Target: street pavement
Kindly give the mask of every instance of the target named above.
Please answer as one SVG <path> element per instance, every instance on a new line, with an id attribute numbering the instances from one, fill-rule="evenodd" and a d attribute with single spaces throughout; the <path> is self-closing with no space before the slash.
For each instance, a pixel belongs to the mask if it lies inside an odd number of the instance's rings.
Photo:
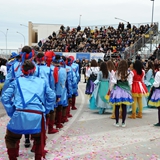
<path id="1" fill-rule="evenodd" d="M 103 115 L 99 115 L 98 111 L 91 111 L 88 107 L 89 102 L 88 98 L 84 93 L 85 89 L 85 85 L 82 80 L 79 85 L 79 95 L 77 99 L 76 104 L 78 110 L 71 111 L 73 117 L 69 119 L 69 122 L 64 124 L 64 126 L 58 133 L 51 135 L 46 134 L 48 138 L 45 150 L 48 150 L 48 154 L 46 156 L 46 160 L 160 160 L 160 127 L 154 127 L 153 124 L 157 122 L 157 109 L 147 109 L 143 111 L 143 119 L 126 119 L 127 126 L 124 128 L 120 127 L 116 127 L 112 124 L 116 121 L 110 118 L 111 114 L 111 110 L 107 110 Z M 1 116 L 0 121 L 0 160 L 7 160 L 7 154 L 5 146 L 4 139 L 7 121 L 8 122 L 10 118 L 6 115 L 2 105 L 0 105 Z M 24 137 L 22 137 L 20 145 L 20 155 L 18 160 L 34 160 L 34 154 L 29 150 L 32 148 L 24 148 Z"/>

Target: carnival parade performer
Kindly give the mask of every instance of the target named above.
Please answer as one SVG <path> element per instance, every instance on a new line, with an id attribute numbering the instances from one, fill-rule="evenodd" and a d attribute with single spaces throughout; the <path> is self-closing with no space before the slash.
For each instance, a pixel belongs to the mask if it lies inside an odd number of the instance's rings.
<path id="1" fill-rule="evenodd" d="M 35 53 L 33 49 L 32 50 L 30 46 L 24 46 L 22 49 L 22 50 L 19 55 L 20 56 L 15 56 L 18 57 L 18 60 L 17 60 L 13 63 L 12 64 L 10 67 L 10 69 L 8 71 L 4 84 L 2 91 L 2 93 L 6 90 L 11 82 L 22 75 L 22 70 L 21 68 L 25 60 L 28 59 L 33 60 L 35 55 Z M 25 135 L 25 147 L 29 147 L 30 145 L 30 139 L 29 135 Z"/>
<path id="2" fill-rule="evenodd" d="M 71 67 L 67 66 L 66 63 L 66 57 L 62 56 L 60 62 L 61 67 L 63 67 L 66 71 L 67 75 L 66 84 L 65 83 L 66 90 L 62 106 L 62 116 L 61 123 L 69 122 L 68 121 L 68 106 L 70 107 L 68 102 L 71 102 L 72 94 L 73 93 L 72 90 L 72 71 Z"/>
<path id="3" fill-rule="evenodd" d="M 148 91 L 144 83 L 144 81 L 145 71 L 143 69 L 142 62 L 138 60 L 136 60 L 133 66 L 133 68 L 134 68 L 132 72 L 133 76 L 132 92 L 132 96 L 134 100 L 134 103 L 132 105 L 132 114 L 128 117 L 134 119 L 138 118 L 142 118 L 142 112 L 143 108 L 142 97 L 144 96 L 148 96 Z M 136 116 L 137 102 L 138 102 L 138 115 Z"/>
<path id="4" fill-rule="evenodd" d="M 122 127 L 125 127 L 126 125 L 125 121 L 127 112 L 127 105 L 131 105 L 133 102 L 132 96 L 131 94 L 132 80 L 132 76 L 128 71 L 128 66 L 126 61 L 125 60 L 121 60 L 119 63 L 114 79 L 111 80 L 111 83 L 115 84 L 115 85 L 111 91 L 110 96 L 110 97 L 109 101 L 111 105 L 115 105 L 115 113 L 116 123 L 114 125 L 118 127 L 119 127 L 119 113 L 120 105 L 122 108 Z"/>
<path id="5" fill-rule="evenodd" d="M 78 108 L 75 106 L 76 102 L 76 98 L 78 95 L 78 84 L 80 80 L 79 71 L 79 65 L 76 63 L 74 63 L 74 57 L 73 56 L 69 56 L 70 60 L 71 59 L 70 63 L 72 63 L 70 65 L 72 69 L 73 73 L 73 81 L 75 82 L 75 81 L 76 79 L 76 83 L 75 84 L 74 82 L 74 86 L 72 86 L 72 93 L 73 91 L 72 96 L 72 110 L 76 110 Z"/>
<path id="6" fill-rule="evenodd" d="M 57 105 L 56 110 L 56 121 L 55 119 L 56 128 L 63 128 L 62 121 L 62 110 L 65 103 L 66 105 L 67 97 L 67 91 L 66 86 L 67 74 L 66 70 L 61 63 L 63 59 L 62 59 L 60 55 L 55 55 L 55 57 L 53 57 L 53 65 L 57 67 L 58 67 L 58 78 L 59 76 L 58 83 L 56 85 L 56 94 L 59 98 L 60 96 L 60 100 Z"/>
<path id="7" fill-rule="evenodd" d="M 7 74 L 3 88 L 3 91 L 2 92 L 6 90 L 9 85 L 11 81 L 15 80 L 15 78 L 20 77 L 22 74 L 21 67 L 24 62 L 26 59 L 30 59 L 33 60 L 35 55 L 35 54 L 34 50 L 30 49 L 32 48 L 28 46 L 24 46 L 22 49 L 22 50 L 19 55 L 21 57 L 19 61 L 17 61 L 11 65 L 11 66 Z"/>
<path id="8" fill-rule="evenodd" d="M 110 60 L 109 60 L 105 63 L 107 63 L 107 67 L 109 72 L 110 72 L 110 79 L 112 79 L 115 75 L 115 68 L 114 63 Z M 110 118 L 113 119 L 115 119 L 115 106 L 112 106 L 112 114 Z M 108 99 L 110 93 L 110 89 L 106 96 L 106 99 Z M 111 89 L 112 88 L 114 87 L 110 86 L 114 84 L 111 84 L 111 80 L 109 85 Z M 120 112 L 121 114 L 121 109 Z"/>
<path id="9" fill-rule="evenodd" d="M 2 97 L 2 102 L 9 117 L 11 118 L 7 126 L 6 136 L 5 137 L 5 141 L 7 149 L 8 156 L 10 160 L 17 160 L 19 153 L 19 144 L 22 134 L 31 134 L 35 142 L 35 160 L 41 160 L 42 157 L 45 157 L 44 147 L 45 145 L 45 114 L 49 113 L 52 108 L 51 107 L 55 101 L 55 94 L 46 83 L 43 79 L 33 76 L 35 69 L 35 65 L 30 60 L 26 60 L 23 64 L 21 68 L 22 72 L 24 75 L 11 82 L 7 89 L 3 92 Z"/>
<path id="10" fill-rule="evenodd" d="M 58 103 L 60 100 L 62 93 L 60 89 L 58 93 L 57 90 L 58 90 L 57 86 L 59 85 L 56 85 L 60 82 L 59 79 L 59 72 L 58 74 L 59 68 L 55 65 L 53 65 L 52 61 L 55 57 L 55 53 L 52 51 L 48 51 L 46 52 L 45 53 L 45 60 L 48 67 L 50 67 L 49 78 L 49 82 L 48 82 L 51 89 L 55 91 L 56 95 L 56 102 L 53 107 L 49 114 L 48 116 L 47 114 L 48 124 L 47 122 L 48 126 L 48 134 L 53 134 L 59 132 L 58 129 L 54 128 L 56 116 L 56 109 L 58 105 Z"/>
<path id="11" fill-rule="evenodd" d="M 154 74 L 155 76 L 154 71 L 154 66 L 152 62 L 150 61 L 149 60 L 146 64 L 146 68 L 147 70 L 145 76 L 144 82 L 148 90 L 149 93 L 151 88 L 152 87 L 154 80 Z"/>
<path id="12" fill-rule="evenodd" d="M 52 51 L 48 51 L 44 54 L 43 52 L 39 52 L 36 56 L 36 70 L 34 75 L 45 80 L 48 85 L 49 83 L 49 87 L 55 92 L 55 79 L 57 79 L 59 78 L 55 76 L 58 76 L 58 72 L 57 70 L 57 74 L 53 74 L 51 68 L 48 66 L 52 63 L 50 63 L 50 58 L 48 61 L 48 57 L 45 56 L 45 54 L 47 55 L 52 54 L 49 56 L 53 56 L 55 55 Z M 56 104 L 57 103 L 53 104 L 52 109 L 48 115 L 47 114 L 47 119 L 46 123 L 47 121 L 48 130 L 48 134 L 53 134 L 58 132 L 58 130 L 54 128 L 54 109 Z M 57 101 L 59 100 L 57 97 Z M 54 71 L 55 73 L 55 70 Z"/>
<path id="13" fill-rule="evenodd" d="M 11 55 L 8 60 L 7 65 L 6 63 L 7 69 L 7 73 L 9 71 L 11 66 L 17 61 L 19 61 L 20 57 L 20 55 L 15 52 L 12 52 Z"/>
<path id="14" fill-rule="evenodd" d="M 153 84 L 153 88 L 152 86 L 150 93 L 148 100 L 148 104 L 151 106 L 159 108 L 158 109 L 158 123 L 157 123 L 153 126 L 159 126 L 160 128 L 160 64 L 159 67 L 159 72 L 158 70 L 155 76 L 155 79 Z"/>
<path id="15" fill-rule="evenodd" d="M 96 60 L 93 59 L 91 62 L 91 66 L 86 72 L 86 76 L 88 80 L 87 81 L 85 94 L 90 95 L 93 93 L 95 86 L 94 82 L 97 78 L 97 75 L 99 71 L 99 68 L 97 63 Z"/>
<path id="16" fill-rule="evenodd" d="M 74 83 L 73 80 L 74 79 L 73 76 L 74 72 L 71 66 L 72 62 L 72 59 L 70 58 L 68 58 L 64 56 L 62 56 L 63 62 L 60 63 L 62 63 L 64 68 L 66 69 L 67 75 L 66 85 L 67 91 L 67 97 L 66 104 L 64 104 L 62 112 L 62 123 L 64 123 L 68 121 L 68 118 L 72 117 L 71 112 L 70 114 L 70 110 L 72 106 L 72 99 L 73 91 L 73 87 L 77 87 L 77 78 L 76 78 Z"/>
<path id="17" fill-rule="evenodd" d="M 107 99 L 105 99 L 106 93 L 108 93 L 109 89 L 109 84 L 110 76 L 107 66 L 106 62 L 102 62 L 100 66 L 100 71 L 98 72 L 97 79 L 94 83 L 96 86 L 91 96 L 90 101 L 90 109 L 98 109 L 100 114 L 103 114 L 105 111 L 105 109 L 111 108 Z"/>

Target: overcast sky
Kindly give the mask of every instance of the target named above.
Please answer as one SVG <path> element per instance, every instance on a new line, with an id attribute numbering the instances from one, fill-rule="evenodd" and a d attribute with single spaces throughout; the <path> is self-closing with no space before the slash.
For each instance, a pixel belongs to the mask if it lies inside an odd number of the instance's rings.
<path id="1" fill-rule="evenodd" d="M 51 0 L 0 0 L 0 49 L 6 48 L 6 43 L 5 36 L 2 32 L 6 33 L 7 28 L 8 29 L 7 40 L 7 49 L 20 48 L 24 44 L 24 40 L 23 36 L 17 33 L 17 31 L 25 36 L 25 43 L 28 44 L 28 28 L 20 25 L 21 24 L 28 25 L 28 21 L 35 23 L 58 24 L 62 24 L 65 26 L 77 26 L 79 23 L 79 18 L 81 14 L 81 26 L 106 25 L 113 24 L 117 24 L 121 21 L 114 18 L 116 17 L 128 21 L 132 23 L 151 22 L 152 14 L 152 6 L 153 2 L 150 0 L 60 0 L 57 1 Z M 154 22 L 159 22 L 160 14 L 160 0 L 154 0 Z"/>

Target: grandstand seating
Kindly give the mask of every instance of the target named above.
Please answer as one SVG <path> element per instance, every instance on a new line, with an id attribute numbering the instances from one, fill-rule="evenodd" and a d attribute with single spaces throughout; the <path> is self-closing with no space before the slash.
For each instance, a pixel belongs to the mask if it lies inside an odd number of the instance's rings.
<path id="1" fill-rule="evenodd" d="M 131 29 L 126 26 L 126 28 L 122 24 L 121 22 L 117 28 L 115 28 L 111 26 L 107 27 L 103 26 L 98 29 L 96 26 L 94 30 L 89 27 L 85 27 L 82 31 L 81 28 L 74 28 L 70 29 L 70 27 L 65 28 L 64 26 L 60 28 L 59 32 L 55 33 L 51 35 L 48 35 L 48 39 L 44 42 L 42 44 L 41 40 L 38 44 L 42 49 L 44 51 L 48 50 L 52 50 L 56 52 L 89 52 L 93 53 L 94 52 L 96 53 L 101 52 L 106 53 L 109 49 L 114 53 L 120 53 L 125 52 L 128 59 L 132 52 L 136 53 L 142 46 L 142 43 L 140 43 L 145 36 L 145 40 L 146 44 L 150 39 L 151 41 L 151 35 L 154 35 L 158 29 L 156 25 L 152 26 L 149 26 L 149 24 L 141 25 L 140 27 L 136 27 L 134 24 Z M 153 34 L 150 33 L 152 32 Z M 134 51 L 133 49 L 134 46 Z"/>

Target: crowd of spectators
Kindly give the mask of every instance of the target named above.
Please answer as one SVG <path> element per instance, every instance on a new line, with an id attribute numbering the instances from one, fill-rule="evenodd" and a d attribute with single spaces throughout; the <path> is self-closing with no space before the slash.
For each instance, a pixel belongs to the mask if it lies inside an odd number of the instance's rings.
<path id="1" fill-rule="evenodd" d="M 135 25 L 131 26 L 132 25 L 128 22 L 126 26 L 122 23 L 119 23 L 118 27 L 116 29 L 112 26 L 107 27 L 103 26 L 99 28 L 95 26 L 95 29 L 91 29 L 90 27 L 86 27 L 82 30 L 80 25 L 76 28 L 64 27 L 63 24 L 58 32 L 58 33 L 53 32 L 51 36 L 50 34 L 48 38 L 43 44 L 41 41 L 37 44 L 41 47 L 43 51 L 50 50 L 52 50 L 56 52 L 90 52 L 94 53 L 101 52 L 105 53 L 109 50 L 113 53 L 126 51 L 125 50 L 130 46 L 131 46 L 148 31 L 150 27 L 148 24 L 137 27 Z"/>

